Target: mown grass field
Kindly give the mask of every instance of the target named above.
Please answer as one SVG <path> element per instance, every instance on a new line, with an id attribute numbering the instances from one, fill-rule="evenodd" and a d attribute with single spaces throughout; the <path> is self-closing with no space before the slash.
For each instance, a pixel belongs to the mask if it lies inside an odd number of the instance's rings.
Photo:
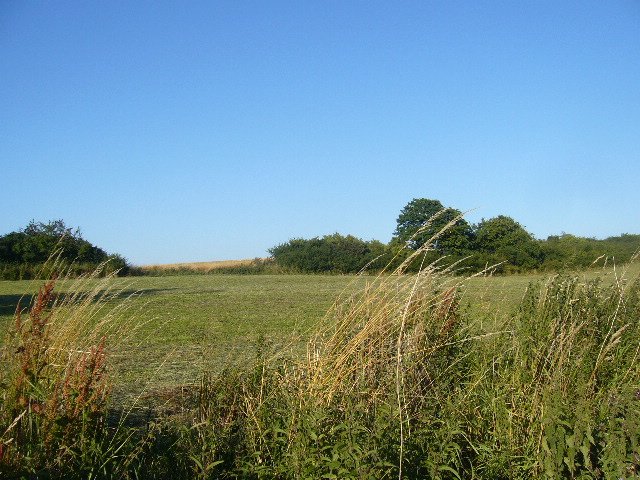
<path id="1" fill-rule="evenodd" d="M 127 325 L 128 335 L 112 354 L 118 371 L 115 379 L 116 391 L 129 397 L 145 392 L 149 395 L 181 385 L 197 382 L 204 371 L 218 371 L 226 366 L 241 363 L 252 358 L 267 343 L 271 349 L 290 356 L 304 356 L 307 341 L 331 305 L 361 290 L 375 277 L 360 276 L 297 275 L 186 275 L 176 276 L 117 278 L 108 281 L 116 297 L 105 305 L 105 311 L 114 306 L 124 304 L 128 308 L 117 318 Z M 530 284 L 545 281 L 549 273 L 489 277 L 451 278 L 452 284 L 460 284 L 461 304 L 490 329 L 495 327 L 513 310 Z M 37 291 L 42 281 L 1 281 L 0 286 L 0 328 L 3 332 L 11 325 L 18 301 L 27 306 L 31 295 Z M 615 271 L 608 269 L 580 274 L 590 278 L 601 276 L 605 282 L 615 281 Z M 639 265 L 633 265 L 624 275 L 634 277 L 640 270 Z M 61 282 L 56 290 L 63 293 L 68 286 Z M 98 280 L 90 280 L 85 286 L 89 290 Z M 618 269 L 617 275 L 622 275 L 622 269 Z"/>
<path id="2" fill-rule="evenodd" d="M 110 280 L 110 286 L 118 295 L 105 305 L 105 310 L 123 303 L 127 306 L 126 312 L 120 316 L 119 321 L 129 324 L 130 334 L 114 354 L 120 368 L 116 382 L 132 392 L 139 393 L 141 389 L 154 390 L 197 381 L 204 370 L 218 370 L 224 366 L 242 361 L 255 352 L 257 343 L 264 341 L 276 344 L 284 349 L 300 351 L 299 347 L 309 335 L 310 331 L 344 289 L 354 289 L 366 282 L 365 278 L 337 276 L 285 275 L 265 276 L 221 275 L 188 275 L 184 276 L 120 278 Z M 16 306 L 23 295 L 22 305 L 28 305 L 30 295 L 34 293 L 42 282 L 32 281 L 0 281 L 0 324 L 3 331 L 11 324 Z M 67 287 L 61 282 L 56 290 L 63 293 Z M 100 280 L 87 282 L 87 290 Z"/>

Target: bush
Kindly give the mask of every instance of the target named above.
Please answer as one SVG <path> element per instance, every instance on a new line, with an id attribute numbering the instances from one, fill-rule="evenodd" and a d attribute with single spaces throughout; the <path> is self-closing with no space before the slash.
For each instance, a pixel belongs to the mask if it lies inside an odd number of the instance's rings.
<path id="1" fill-rule="evenodd" d="M 385 253 L 384 245 L 376 241 L 366 242 L 351 235 L 343 236 L 337 233 L 320 238 L 304 239 L 293 239 L 286 243 L 271 248 L 269 252 L 279 266 L 295 271 L 306 273 L 357 273 L 374 262 Z M 377 261 L 375 266 L 379 267 L 381 262 Z"/>
<path id="2" fill-rule="evenodd" d="M 103 269 L 106 273 L 117 271 L 122 275 L 128 273 L 128 265 L 124 257 L 116 254 L 110 255 L 100 248 L 83 239 L 78 229 L 74 230 L 66 226 L 62 219 L 47 223 L 40 223 L 32 222 L 21 231 L 10 233 L 0 237 L 0 279 L 11 280 L 42 278 L 49 278 L 49 273 L 45 267 L 50 258 L 55 257 L 58 263 L 58 268 L 62 264 L 67 273 L 76 275 L 92 273 L 99 265 L 104 264 Z"/>
<path id="3" fill-rule="evenodd" d="M 541 242 L 541 246 L 544 258 L 542 268 L 549 270 L 557 270 L 571 268 L 586 268 L 592 266 L 601 266 L 607 263 L 622 263 L 629 262 L 640 248 L 640 235 L 630 235 L 626 234 L 601 240 L 579 237 L 568 234 L 557 236 L 549 236 L 545 241 Z"/>

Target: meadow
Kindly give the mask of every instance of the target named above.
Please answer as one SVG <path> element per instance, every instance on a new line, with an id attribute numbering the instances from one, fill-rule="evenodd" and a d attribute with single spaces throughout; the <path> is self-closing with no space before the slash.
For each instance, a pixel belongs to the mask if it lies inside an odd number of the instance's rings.
<path id="1" fill-rule="evenodd" d="M 299 351 L 313 328 L 344 290 L 355 289 L 365 283 L 367 278 L 350 276 L 288 275 L 184 275 L 155 277 L 113 278 L 108 281 L 108 286 L 115 295 L 107 302 L 105 310 L 124 302 L 128 307 L 117 321 L 130 325 L 131 331 L 114 354 L 120 368 L 116 380 L 127 388 L 130 394 L 137 393 L 142 389 L 154 389 L 198 382 L 203 371 L 210 370 L 217 371 L 226 366 L 243 361 L 252 355 L 258 342 L 276 343 L 279 348 Z M 24 295 L 23 305 L 28 305 L 30 295 L 37 291 L 41 281 L 2 281 L 0 285 L 0 325 L 4 329 L 11 324 L 18 301 Z M 90 280 L 83 285 L 83 290 L 90 291 L 102 280 Z M 70 281 L 58 285 L 56 291 L 63 292 L 75 283 Z M 151 379 L 147 384 L 132 379 Z"/>
<path id="2" fill-rule="evenodd" d="M 638 473 L 640 432 L 634 422 L 639 391 L 637 293 L 633 283 L 640 270 L 636 265 L 574 273 L 463 277 L 427 269 L 420 275 L 350 276 L 314 275 L 190 275 L 57 281 L 52 309 L 63 319 L 78 309 L 81 326 L 99 325 L 113 341 L 105 344 L 110 400 L 106 419 L 118 412 L 127 419 L 102 439 L 76 453 L 67 443 L 87 439 L 85 412 L 74 434 L 60 434 L 57 458 L 48 444 L 37 446 L 39 411 L 47 405 L 42 390 L 67 391 L 50 377 L 29 395 L 19 394 L 12 425 L 22 425 L 22 415 L 32 416 L 23 431 L 35 435 L 12 464 L 17 475 L 35 471 L 21 468 L 39 460 L 50 477 L 74 460 L 79 478 L 89 475 L 100 478 L 164 478 L 173 467 L 175 478 L 528 478 L 534 475 L 550 478 L 607 478 L 612 471 L 633 477 Z M 0 327 L 11 329 L 19 300 L 25 308 L 43 281 L 4 281 L 0 283 Z M 104 377 L 83 354 L 103 355 L 100 332 L 84 347 L 70 372 L 80 372 L 90 362 L 96 380 Z M 67 401 L 72 404 L 101 382 L 95 382 Z M 60 356 L 35 371 L 60 367 Z M 5 432 L 2 445 L 8 449 L 16 440 Z M 35 325 L 42 314 L 32 310 L 28 320 Z M 145 449 L 129 446 L 132 434 Z M 140 440 L 140 423 L 148 435 Z M 118 453 L 112 448 L 118 432 Z"/>
<path id="3" fill-rule="evenodd" d="M 299 357 L 305 354 L 306 343 L 332 306 L 339 303 L 377 279 L 371 275 L 196 275 L 117 277 L 106 281 L 99 279 L 84 281 L 81 289 L 90 293 L 96 286 L 112 293 L 103 311 L 124 303 L 127 308 L 118 318 L 128 332 L 111 355 L 118 374 L 113 375 L 117 397 L 135 398 L 145 392 L 152 399 L 157 392 L 199 382 L 203 371 L 217 372 L 226 367 L 253 361 L 257 349 L 266 347 L 285 356 Z M 549 278 L 549 273 L 501 276 L 451 277 L 448 282 L 460 288 L 462 307 L 484 322 L 479 328 L 486 329 L 497 328 L 519 303 L 528 287 Z M 43 282 L 36 280 L 21 281 L 0 281 L 0 331 L 4 331 L 11 325 L 18 302 L 25 308 Z M 584 279 L 602 278 L 607 283 L 615 278 L 614 271 L 609 268 L 576 273 Z M 58 283 L 56 290 L 61 293 L 78 286 L 72 279 Z M 202 264 L 180 264 L 181 268 L 201 274 Z M 206 262 L 206 267 L 213 270 L 230 262 Z M 624 275 L 631 278 L 640 271 L 635 263 Z"/>
<path id="4" fill-rule="evenodd" d="M 126 343 L 132 358 L 129 367 L 153 369 L 161 364 L 159 384 L 169 382 L 175 373 L 183 381 L 189 379 L 189 374 L 196 376 L 205 368 L 215 368 L 235 360 L 244 351 L 253 351 L 256 342 L 266 340 L 285 349 L 305 344 L 314 328 L 336 301 L 363 288 L 375 276 L 337 275 L 214 275 L 152 276 L 108 279 L 108 287 L 118 294 L 108 301 L 113 305 L 126 301 L 129 310 L 121 321 L 129 322 L 134 331 Z M 519 301 L 528 285 L 549 275 L 529 274 L 504 277 L 478 277 L 463 281 L 465 298 L 474 308 L 506 312 Z M 0 281 L 0 328 L 4 329 L 11 324 L 18 302 L 27 307 L 31 296 L 36 293 L 42 281 L 29 280 L 25 281 Z M 90 292 L 102 280 L 86 281 L 83 288 Z M 62 293 L 69 287 L 63 282 L 56 287 Z"/>

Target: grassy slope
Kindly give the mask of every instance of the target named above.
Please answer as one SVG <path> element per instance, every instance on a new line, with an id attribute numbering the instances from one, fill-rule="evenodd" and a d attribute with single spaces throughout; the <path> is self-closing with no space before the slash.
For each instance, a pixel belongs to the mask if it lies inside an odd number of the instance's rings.
<path id="1" fill-rule="evenodd" d="M 114 286 L 122 291 L 120 298 L 135 294 L 127 301 L 129 308 L 123 320 L 131 323 L 132 335 L 116 354 L 119 367 L 118 384 L 131 394 L 145 389 L 160 388 L 196 381 L 202 371 L 208 369 L 217 370 L 230 363 L 239 362 L 253 353 L 261 336 L 294 355 L 299 355 L 311 331 L 334 301 L 343 293 L 357 290 L 366 283 L 367 277 L 298 275 L 226 276 L 202 276 L 149 277 L 114 279 Z M 548 275 L 529 274 L 513 276 L 469 279 L 465 282 L 463 302 L 490 324 L 499 323 L 520 299 L 529 283 L 544 280 Z M 0 328 L 4 330 L 10 322 L 19 298 L 37 291 L 39 282 L 25 281 L 21 282 L 1 281 L 0 286 Z M 588 272 L 589 277 L 600 275 L 613 282 L 612 271 Z M 629 276 L 637 274 L 640 269 L 636 264 Z M 65 291 L 62 284 L 58 291 Z"/>

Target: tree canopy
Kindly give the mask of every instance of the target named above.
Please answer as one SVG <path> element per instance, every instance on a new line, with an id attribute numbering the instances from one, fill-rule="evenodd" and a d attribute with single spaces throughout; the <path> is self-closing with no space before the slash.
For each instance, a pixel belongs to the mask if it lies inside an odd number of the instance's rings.
<path id="1" fill-rule="evenodd" d="M 475 250 L 488 255 L 490 263 L 506 262 L 513 266 L 528 269 L 535 268 L 541 264 L 542 257 L 540 245 L 529 232 L 524 229 L 520 224 L 510 217 L 500 215 L 488 220 L 482 220 L 475 228 Z"/>
<path id="2" fill-rule="evenodd" d="M 63 220 L 56 220 L 45 223 L 32 221 L 23 229 L 0 236 L 0 278 L 10 279 L 17 278 L 32 278 L 37 275 L 40 268 L 52 255 L 57 254 L 61 260 L 65 261 L 74 272 L 79 273 L 94 270 L 99 263 L 108 262 L 108 269 L 113 270 L 127 269 L 127 264 L 124 258 L 118 254 L 111 255 L 83 238 L 79 229 L 66 226 Z"/>
<path id="3" fill-rule="evenodd" d="M 469 250 L 473 237 L 473 230 L 467 221 L 463 218 L 459 210 L 452 208 L 445 208 L 440 201 L 426 198 L 417 198 L 409 202 L 402 210 L 396 221 L 397 225 L 394 234 L 397 240 L 404 242 L 413 250 L 417 250 L 428 242 L 432 243 L 434 248 L 442 254 L 453 255 L 463 255 Z"/>
<path id="4" fill-rule="evenodd" d="M 294 239 L 274 247 L 269 250 L 278 265 L 294 271 L 322 273 L 357 273 L 385 252 L 385 245 L 377 241 L 367 242 L 351 235 L 344 236 L 337 233 L 320 238 L 316 237 L 311 239 Z"/>

